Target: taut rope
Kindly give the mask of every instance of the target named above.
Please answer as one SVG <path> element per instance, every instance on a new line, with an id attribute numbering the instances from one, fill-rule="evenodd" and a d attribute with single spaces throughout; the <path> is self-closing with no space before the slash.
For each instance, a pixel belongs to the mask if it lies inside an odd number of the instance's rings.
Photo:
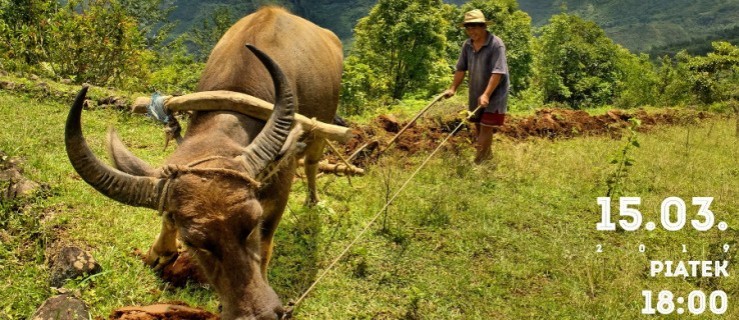
<path id="1" fill-rule="evenodd" d="M 348 244 L 345 248 L 330 264 L 295 302 L 290 302 L 282 319 L 291 319 L 294 308 L 298 306 L 324 277 L 328 274 L 343 256 L 348 252 L 350 248 L 356 244 L 383 212 L 395 199 L 428 162 L 455 133 L 469 120 L 469 116 L 454 129 L 447 136 L 437 147 L 421 164 L 411 175 L 387 202 L 374 216 L 365 226 L 355 238 L 352 242 Z M 471 114 L 473 115 L 483 107 L 479 105 Z"/>

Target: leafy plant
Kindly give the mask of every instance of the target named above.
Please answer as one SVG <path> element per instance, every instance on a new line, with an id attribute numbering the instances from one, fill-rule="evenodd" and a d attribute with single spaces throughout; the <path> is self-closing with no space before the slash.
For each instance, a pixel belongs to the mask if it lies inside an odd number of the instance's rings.
<path id="1" fill-rule="evenodd" d="M 196 62 L 203 62 L 207 61 L 210 52 L 222 36 L 231 26 L 236 20 L 235 15 L 228 6 L 218 6 L 204 19 L 200 21 L 199 25 L 195 27 L 185 35 L 185 42 L 190 50 L 194 54 Z"/>
<path id="2" fill-rule="evenodd" d="M 637 137 L 636 129 L 641 125 L 641 121 L 634 117 L 629 119 L 630 126 L 628 128 L 629 136 L 626 143 L 624 145 L 611 159 L 610 163 L 615 166 L 614 171 L 608 175 L 606 179 L 607 189 L 606 196 L 615 198 L 623 195 L 624 187 L 624 182 L 627 177 L 630 168 L 634 165 L 635 159 L 630 154 L 631 149 L 640 147 Z"/>
<path id="3" fill-rule="evenodd" d="M 614 100 L 615 105 L 622 108 L 630 108 L 639 107 L 647 105 L 654 105 L 657 101 L 657 92 L 658 78 L 656 69 L 649 59 L 649 56 L 645 54 L 636 55 L 623 48 L 619 47 L 617 54 L 617 64 L 621 74 L 617 82 L 615 90 L 616 97 Z"/>
<path id="4" fill-rule="evenodd" d="M 440 0 L 379 0 L 367 17 L 360 19 L 355 28 L 355 42 L 350 54 L 358 57 L 352 62 L 371 66 L 375 72 L 377 81 L 377 88 L 367 88 L 370 98 L 386 95 L 394 99 L 401 99 L 408 91 L 438 88 L 438 84 L 430 84 L 429 80 L 434 78 L 434 73 L 441 72 L 449 74 L 449 70 L 440 69 L 435 67 L 440 61 L 445 61 L 444 53 L 447 45 L 446 30 L 449 23 L 443 14 L 448 5 L 444 5 Z"/>
<path id="5" fill-rule="evenodd" d="M 576 16 L 563 13 L 553 16 L 548 24 L 541 28 L 539 37 L 536 42 L 536 50 L 538 55 L 535 63 L 536 67 L 538 84 L 543 88 L 545 102 L 562 102 L 572 108 L 579 109 L 612 103 L 616 90 L 616 83 L 619 78 L 620 71 L 618 67 L 617 54 L 618 48 L 594 22 L 584 20 Z"/>
<path id="6" fill-rule="evenodd" d="M 342 77 L 342 85 L 340 95 L 340 101 L 339 112 L 346 116 L 359 115 L 371 109 L 380 105 L 384 100 L 379 98 L 387 89 L 384 83 L 379 80 L 379 75 L 370 66 L 359 61 L 358 57 L 354 56 L 349 56 L 344 61 L 344 65 Z"/>
<path id="7" fill-rule="evenodd" d="M 739 47 L 733 45 L 727 42 L 713 42 L 714 51 L 709 53 L 705 56 L 700 56 L 694 57 L 688 60 L 688 68 L 690 71 L 691 91 L 696 95 L 700 102 L 708 104 L 718 101 L 723 101 L 729 99 L 739 80 Z"/>
<path id="8" fill-rule="evenodd" d="M 155 57 L 151 63 L 159 66 L 150 73 L 147 82 L 147 89 L 153 92 L 174 93 L 186 93 L 195 91 L 196 87 L 205 64 L 201 62 L 197 62 L 195 56 L 189 53 L 184 43 L 183 38 L 178 38 L 162 48 L 161 52 Z"/>

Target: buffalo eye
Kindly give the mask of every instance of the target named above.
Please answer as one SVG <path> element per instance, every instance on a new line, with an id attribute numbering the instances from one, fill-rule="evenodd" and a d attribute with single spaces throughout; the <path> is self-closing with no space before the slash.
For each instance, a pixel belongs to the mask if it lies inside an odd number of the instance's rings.
<path id="1" fill-rule="evenodd" d="M 259 226 L 249 225 L 248 226 L 244 226 L 241 230 L 239 238 L 242 243 L 243 246 L 247 243 L 248 239 L 254 235 L 255 231 L 259 229 Z"/>
<path id="2" fill-rule="evenodd" d="M 216 257 L 220 257 L 218 248 L 210 243 L 207 239 L 203 241 L 196 241 L 190 237 L 183 236 L 181 239 L 182 242 L 187 248 Z"/>

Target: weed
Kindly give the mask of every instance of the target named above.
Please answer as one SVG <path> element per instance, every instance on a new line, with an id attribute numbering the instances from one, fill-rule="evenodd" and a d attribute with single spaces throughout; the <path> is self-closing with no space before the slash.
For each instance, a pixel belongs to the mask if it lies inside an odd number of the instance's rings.
<path id="1" fill-rule="evenodd" d="M 616 198 L 623 194 L 623 189 L 624 181 L 627 177 L 629 170 L 635 163 L 635 159 L 630 154 L 630 149 L 641 147 L 637 139 L 637 134 L 636 130 L 642 123 L 636 118 L 629 118 L 630 125 L 629 128 L 629 136 L 627 141 L 617 154 L 613 156 L 610 163 L 616 167 L 613 172 L 609 174 L 606 180 L 607 188 L 606 197 L 611 197 Z"/>

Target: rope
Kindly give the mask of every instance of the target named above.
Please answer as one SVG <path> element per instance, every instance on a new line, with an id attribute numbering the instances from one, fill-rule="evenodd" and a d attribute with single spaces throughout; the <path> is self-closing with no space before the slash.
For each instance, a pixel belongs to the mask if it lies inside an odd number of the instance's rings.
<path id="1" fill-rule="evenodd" d="M 290 303 L 282 319 L 289 319 L 292 315 L 294 308 L 300 304 L 315 287 L 332 269 L 344 255 L 348 252 L 351 247 L 355 245 L 381 215 L 384 211 L 395 199 L 428 162 L 441 148 L 467 121 L 462 121 L 437 147 L 421 164 L 411 175 L 387 202 L 364 227 L 351 243 L 349 243 L 346 247 L 329 265 L 296 301 Z M 483 107 L 479 105 L 472 113 L 473 115 Z M 469 120 L 468 116 L 465 120 Z"/>
<path id="2" fill-rule="evenodd" d="M 225 168 L 195 168 L 194 166 L 210 161 L 218 159 L 228 159 L 227 157 L 219 156 L 212 156 L 191 162 L 184 166 L 178 165 L 168 165 L 163 168 L 161 174 L 162 178 L 166 179 L 161 195 L 158 202 L 158 209 L 160 217 L 165 211 L 165 204 L 170 194 L 171 181 L 178 176 L 184 174 L 207 175 L 220 175 L 229 176 L 241 179 L 245 181 L 257 189 L 261 188 L 261 182 L 239 171 Z"/>
<path id="3" fill-rule="evenodd" d="M 165 104 L 166 96 L 163 96 L 157 92 L 152 94 L 150 105 L 147 106 L 147 114 L 151 117 L 160 122 L 164 124 L 168 124 L 172 118 L 171 112 L 165 109 Z"/>

